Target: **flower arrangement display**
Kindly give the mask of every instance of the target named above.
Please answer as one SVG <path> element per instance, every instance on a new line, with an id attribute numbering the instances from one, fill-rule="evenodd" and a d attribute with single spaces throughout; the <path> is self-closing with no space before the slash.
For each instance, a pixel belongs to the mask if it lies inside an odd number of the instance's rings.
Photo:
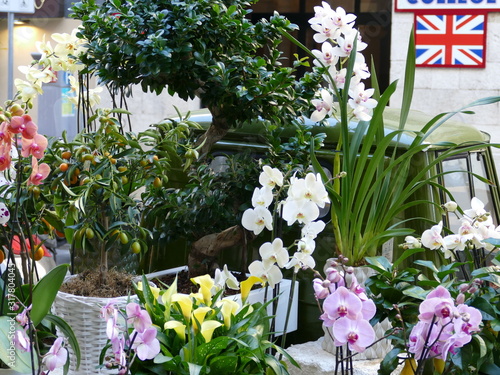
<path id="1" fill-rule="evenodd" d="M 78 368 L 80 359 L 79 345 L 71 327 L 61 318 L 50 313 L 50 309 L 59 288 L 62 283 L 68 269 L 68 265 L 61 265 L 51 270 L 35 284 L 26 284 L 16 288 L 16 275 L 18 271 L 14 263 L 7 262 L 7 268 L 2 275 L 4 282 L 2 289 L 2 300 L 0 314 L 0 363 L 4 366 L 23 373 L 35 374 L 48 373 L 59 368 L 64 368 L 64 375 L 68 372 L 69 364 L 67 348 L 68 343 L 73 348 L 76 369 Z M 53 331 L 55 325 L 66 337 L 56 337 Z"/>
<path id="2" fill-rule="evenodd" d="M 483 105 L 498 101 L 496 97 L 479 100 L 455 112 L 438 115 L 417 131 L 405 129 L 406 121 L 409 115 L 414 82 L 415 64 L 414 40 L 410 37 L 403 89 L 405 93 L 401 106 L 398 129 L 388 133 L 384 127 L 384 112 L 397 85 L 396 80 L 381 94 L 377 84 L 376 74 L 371 74 L 361 52 L 367 47 L 355 26 L 355 15 L 346 13 L 340 6 L 334 9 L 325 1 L 321 6 L 314 7 L 315 15 L 309 22 L 315 32 L 313 39 L 322 46 L 311 51 L 294 38 L 286 30 L 282 30 L 283 35 L 304 50 L 313 61 L 311 74 L 323 77 L 326 86 L 318 88 L 315 99 L 311 100 L 310 120 L 338 128 L 339 138 L 332 166 L 332 175 L 343 177 L 331 180 L 323 172 L 314 152 L 312 156 L 315 171 L 321 173 L 331 201 L 331 221 L 335 238 L 334 256 L 342 255 L 349 260 L 349 265 L 363 265 L 366 257 L 378 255 L 382 245 L 392 238 L 411 234 L 412 229 L 398 222 L 398 217 L 425 204 L 432 205 L 431 198 L 414 200 L 415 193 L 423 194 L 424 187 L 431 185 L 441 188 L 433 169 L 441 161 L 460 152 L 475 149 L 479 145 L 453 145 L 434 160 L 417 171 L 410 166 L 414 157 L 428 148 L 429 144 L 425 141 L 437 128 L 456 113 L 470 106 Z M 369 76 L 374 88 L 366 88 L 363 82 Z M 403 136 L 413 139 L 408 145 L 400 142 Z M 304 58 L 296 63 L 308 65 Z"/>
<path id="3" fill-rule="evenodd" d="M 471 202 L 471 208 L 463 211 L 453 202 L 445 203 L 444 208 L 452 213 L 458 209 L 462 213 L 460 226 L 457 233 L 442 235 L 443 227 L 442 222 L 424 231 L 420 237 L 408 236 L 405 243 L 401 245 L 406 251 L 392 265 L 382 257 L 367 258 L 370 267 L 377 272 L 366 284 L 378 309 L 376 318 L 388 317 L 396 329 L 390 337 L 394 347 L 381 364 L 381 374 L 390 374 L 395 368 L 400 358 L 405 359 L 405 374 L 426 374 L 433 367 L 439 368 L 441 373 L 472 374 L 495 374 L 500 368 L 497 358 L 500 349 L 496 337 L 499 328 L 497 324 L 498 314 L 500 262 L 495 252 L 498 241 L 498 230 L 481 201 L 474 197 Z M 416 257 L 426 249 L 435 251 L 441 265 L 425 259 L 418 259 L 413 262 L 418 268 L 403 266 L 404 261 Z"/>
<path id="4" fill-rule="evenodd" d="M 337 349 L 337 359 L 335 373 L 348 374 L 352 372 L 353 368 L 351 352 L 361 353 L 375 342 L 375 332 L 370 323 L 376 312 L 376 305 L 367 295 L 355 276 L 353 267 L 345 265 L 349 261 L 342 256 L 337 259 L 330 259 L 325 270 L 325 279 L 317 278 L 313 279 L 313 286 L 316 298 L 323 301 L 322 306 L 323 313 L 320 317 L 326 327 L 332 327 L 327 332 L 331 336 Z"/>
<path id="5" fill-rule="evenodd" d="M 266 228 L 273 231 L 272 235 L 273 241 L 264 243 L 258 250 L 262 260 L 255 260 L 249 266 L 250 273 L 260 278 L 273 287 L 282 279 L 283 275 L 280 268 L 293 268 L 295 274 L 302 268 L 315 268 L 315 261 L 312 255 L 315 248 L 315 237 L 325 228 L 325 222 L 317 220 L 320 214 L 320 208 L 325 208 L 329 202 L 329 198 L 320 176 L 313 173 L 307 173 L 304 178 L 299 178 L 293 175 L 286 185 L 282 172 L 265 164 L 262 169 L 259 179 L 261 186 L 255 188 L 252 198 L 253 207 L 246 210 L 242 217 L 242 224 L 244 228 L 258 235 Z M 288 249 L 284 247 L 283 241 L 278 236 L 276 229 L 277 220 L 286 220 L 288 227 L 297 223 L 302 226 L 301 233 L 303 237 L 290 246 L 296 246 L 297 250 L 290 258 Z M 288 188 L 286 199 L 280 200 L 285 188 Z"/>
<path id="6" fill-rule="evenodd" d="M 6 259 L 1 275 L 2 281 L 0 311 L 0 358 L 3 364 L 17 371 L 34 374 L 47 373 L 63 366 L 66 374 L 68 367 L 66 344 L 70 344 L 75 354 L 76 368 L 80 360 L 79 347 L 71 327 L 62 319 L 50 313 L 51 306 L 67 272 L 69 265 L 61 265 L 49 271 L 37 266 L 38 262 L 46 256 L 50 256 L 40 236 L 61 225 L 51 205 L 41 197 L 41 192 L 46 188 L 52 169 L 46 161 L 49 143 L 46 137 L 38 133 L 38 127 L 29 114 L 33 98 L 42 93 L 42 83 L 55 79 L 54 71 L 60 70 L 63 64 L 68 70 L 76 66 L 69 61 L 68 55 L 74 51 L 68 49 L 62 34 L 55 34 L 54 38 L 58 43 L 56 47 L 62 58 L 56 58 L 52 50 L 50 59 L 45 55 L 47 64 L 42 68 L 23 66 L 18 69 L 26 76 L 26 80 L 16 79 L 14 83 L 17 89 L 15 95 L 0 108 L 0 170 L 3 176 L 0 191 L 1 230 L 0 241 L 2 248 L 0 252 L 2 262 Z M 55 326 L 65 335 L 66 339 L 54 335 Z"/>
<path id="7" fill-rule="evenodd" d="M 261 304 L 238 303 L 230 298 L 221 298 L 222 292 L 226 284 L 232 285 L 235 281 L 232 276 L 222 277 L 225 272 L 217 272 L 218 278 L 213 280 L 208 274 L 191 279 L 199 288 L 197 293 L 188 294 L 178 293 L 176 281 L 166 289 L 150 286 L 145 276 L 137 285 L 136 291 L 140 301 L 128 303 L 124 311 L 119 311 L 112 305 L 104 306 L 102 317 L 108 321 L 107 333 L 110 340 L 112 355 L 103 355 L 103 365 L 109 368 L 117 368 L 120 374 L 137 373 L 151 374 L 160 372 L 170 374 L 206 374 L 210 373 L 225 374 L 247 373 L 252 374 L 270 373 L 277 374 L 288 374 L 286 367 L 269 350 L 275 350 L 293 363 L 293 359 L 289 357 L 285 351 L 270 341 L 269 320 L 265 306 Z M 242 297 L 244 302 L 250 291 L 252 280 L 242 282 Z"/>

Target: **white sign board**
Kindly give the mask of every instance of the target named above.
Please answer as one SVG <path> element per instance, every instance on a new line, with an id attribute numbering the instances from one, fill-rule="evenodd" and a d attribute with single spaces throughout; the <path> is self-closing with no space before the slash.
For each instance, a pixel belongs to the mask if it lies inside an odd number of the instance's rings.
<path id="1" fill-rule="evenodd" d="M 31 13 L 31 14 L 35 12 L 35 7 L 34 0 L 0 0 L 0 12 L 15 13 Z"/>

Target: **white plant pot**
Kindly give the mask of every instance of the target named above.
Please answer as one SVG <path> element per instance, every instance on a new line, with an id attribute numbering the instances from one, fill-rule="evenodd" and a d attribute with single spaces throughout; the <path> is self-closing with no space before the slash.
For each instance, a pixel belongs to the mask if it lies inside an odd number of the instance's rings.
<path id="1" fill-rule="evenodd" d="M 52 306 L 52 313 L 64 319 L 71 327 L 79 343 L 81 355 L 80 369 L 76 370 L 76 361 L 73 350 L 68 346 L 70 357 L 70 369 L 69 373 L 73 375 L 84 375 L 106 373 L 106 371 L 98 369 L 100 355 L 108 340 L 106 333 L 106 322 L 100 317 L 100 308 L 113 301 L 117 307 L 124 308 L 129 301 L 134 299 L 135 296 L 127 296 L 112 298 L 86 297 L 73 295 L 59 291 Z"/>
<path id="2" fill-rule="evenodd" d="M 355 360 L 362 360 L 383 359 L 388 352 L 393 348 L 389 339 L 383 339 L 367 349 L 364 352 L 356 354 L 354 357 Z M 331 327 L 325 327 L 323 324 L 324 337 L 322 341 L 322 349 L 332 354 L 336 353 L 336 347 L 333 341 L 332 336 Z M 373 270 L 367 267 L 354 267 L 356 278 L 361 286 L 364 286 L 365 281 L 372 275 L 375 274 Z M 377 324 L 373 327 L 376 335 L 376 340 L 380 340 L 391 327 L 391 323 L 386 319 L 385 320 Z"/>
<path id="3" fill-rule="evenodd" d="M 275 321 L 275 327 L 276 335 L 280 335 L 283 334 L 289 300 L 292 281 L 284 278 L 279 284 L 279 289 L 277 311 Z M 298 314 L 298 292 L 299 284 L 296 280 L 295 285 L 290 313 L 287 328 L 288 333 L 297 330 Z M 263 303 L 272 299 L 273 297 L 273 290 L 270 288 L 267 289 L 267 298 L 265 298 L 266 292 L 265 294 L 266 288 L 259 288 L 251 291 L 247 300 L 250 303 Z M 187 266 L 182 266 L 167 270 L 149 274 L 147 276 L 148 279 L 156 278 L 168 274 L 176 274 L 180 272 L 187 271 Z M 225 298 L 232 299 L 240 303 L 241 303 L 241 294 L 236 294 Z M 267 308 L 269 316 L 273 314 L 273 308 L 271 303 Z"/>

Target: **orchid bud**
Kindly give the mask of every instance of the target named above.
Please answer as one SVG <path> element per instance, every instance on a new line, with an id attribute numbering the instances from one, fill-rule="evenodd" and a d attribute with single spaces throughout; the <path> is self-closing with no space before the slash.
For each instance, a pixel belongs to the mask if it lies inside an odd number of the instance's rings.
<path id="1" fill-rule="evenodd" d="M 459 293 L 456 299 L 456 303 L 459 305 L 464 303 L 465 299 L 465 295 L 463 293 Z"/>
<path id="2" fill-rule="evenodd" d="M 458 206 L 456 202 L 452 201 L 450 201 L 443 204 L 443 206 L 447 212 L 455 212 Z"/>
<path id="3" fill-rule="evenodd" d="M 464 283 L 459 286 L 459 290 L 461 293 L 465 293 L 468 289 L 469 288 L 469 284 L 465 283 Z"/>
<path id="4" fill-rule="evenodd" d="M 472 294 L 476 292 L 478 289 L 477 287 L 473 286 L 471 286 L 468 291 L 468 292 Z"/>
<path id="5" fill-rule="evenodd" d="M 354 268 L 352 267 L 347 267 L 346 272 L 346 273 L 350 274 L 354 273 Z"/>

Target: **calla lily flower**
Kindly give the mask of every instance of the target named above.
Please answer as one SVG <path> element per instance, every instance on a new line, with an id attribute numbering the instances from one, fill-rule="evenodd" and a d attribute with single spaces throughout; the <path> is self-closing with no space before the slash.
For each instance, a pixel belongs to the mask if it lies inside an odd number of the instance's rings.
<path id="1" fill-rule="evenodd" d="M 226 298 L 221 300 L 216 303 L 216 306 L 219 306 L 224 319 L 224 323 L 225 327 L 229 329 L 231 325 L 231 317 L 234 316 L 241 307 L 239 303 L 233 300 Z"/>
<path id="2" fill-rule="evenodd" d="M 208 312 L 212 311 L 213 310 L 209 307 L 205 306 L 201 306 L 196 309 L 192 312 L 191 320 L 193 325 L 195 329 L 195 332 L 198 328 L 198 325 L 202 325 Z"/>
<path id="3" fill-rule="evenodd" d="M 176 333 L 181 340 L 185 341 L 185 333 L 186 325 L 180 322 L 175 320 L 170 320 L 172 321 L 169 321 L 164 324 L 164 328 L 165 330 L 170 329 L 174 329 Z"/>
<path id="4" fill-rule="evenodd" d="M 212 291 L 214 287 L 215 283 L 213 279 L 212 279 L 210 275 L 206 274 L 206 275 L 196 277 L 191 279 L 194 283 L 200 286 L 199 292 L 203 295 L 203 299 L 206 304 L 210 304 L 210 302 L 212 298 Z"/>
<path id="5" fill-rule="evenodd" d="M 254 275 L 252 275 L 240 283 L 241 291 L 241 295 L 243 303 L 245 302 L 254 284 L 260 283 L 264 284 L 265 282 L 264 280 Z"/>
<path id="6" fill-rule="evenodd" d="M 191 297 L 185 294 L 177 293 L 172 295 L 171 301 L 173 302 L 177 302 L 179 305 L 181 309 L 183 315 L 186 320 L 188 322 L 191 316 L 193 303 Z"/>
<path id="7" fill-rule="evenodd" d="M 159 300 L 160 294 L 160 288 L 156 287 L 149 286 L 149 288 L 155 299 L 155 300 Z M 143 291 L 143 286 L 141 281 L 140 280 L 137 284 L 137 288 L 139 291 Z"/>
<path id="8" fill-rule="evenodd" d="M 201 334 L 202 334 L 204 338 L 206 343 L 210 342 L 212 338 L 214 330 L 219 327 L 223 324 L 219 322 L 214 320 L 206 320 L 208 321 L 204 321 L 201 325 Z"/>

